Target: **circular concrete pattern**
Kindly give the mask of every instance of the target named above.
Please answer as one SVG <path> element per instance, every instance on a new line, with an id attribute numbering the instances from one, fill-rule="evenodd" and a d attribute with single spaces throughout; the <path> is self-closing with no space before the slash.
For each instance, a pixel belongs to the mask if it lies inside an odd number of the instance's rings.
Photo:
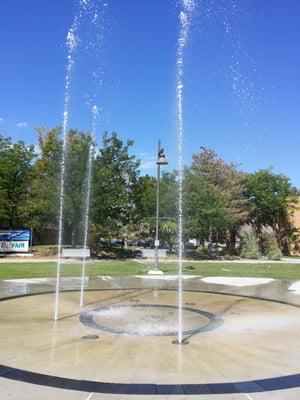
<path id="1" fill-rule="evenodd" d="M 177 293 L 172 290 L 117 290 L 87 291 L 85 297 L 86 305 L 84 314 L 78 306 L 80 293 L 76 291 L 61 293 L 60 320 L 53 323 L 53 303 L 54 295 L 49 293 L 18 297 L 0 302 L 0 375 L 6 378 L 55 387 L 99 393 L 140 394 L 216 394 L 270 391 L 300 386 L 299 364 L 300 356 L 300 309 L 287 304 L 232 295 L 186 291 L 184 295 L 184 302 L 193 306 L 185 306 L 184 318 L 189 344 L 185 346 L 175 346 L 171 343 L 176 337 L 161 335 L 124 334 L 82 324 L 82 316 L 92 315 L 96 325 L 110 322 L 99 315 L 99 310 L 137 310 L 134 319 L 147 314 L 153 326 L 157 320 L 157 325 L 176 309 Z M 124 330 L 128 316 L 123 316 L 118 326 L 116 319 L 109 328 Z M 99 335 L 98 340 L 84 340 L 85 335 Z M 218 321 L 214 329 L 205 329 L 211 322 Z M 134 329 L 139 325 L 136 321 Z"/>
<path id="2" fill-rule="evenodd" d="M 101 307 L 82 313 L 79 317 L 80 322 L 89 327 L 111 333 L 139 336 L 177 336 L 178 314 L 178 307 L 173 305 L 153 304 L 131 304 L 129 305 L 116 305 L 108 307 Z M 189 307 L 183 307 L 183 317 L 185 321 L 185 329 L 182 335 L 188 336 L 218 328 L 223 323 L 223 319 L 212 313 L 205 311 Z"/>

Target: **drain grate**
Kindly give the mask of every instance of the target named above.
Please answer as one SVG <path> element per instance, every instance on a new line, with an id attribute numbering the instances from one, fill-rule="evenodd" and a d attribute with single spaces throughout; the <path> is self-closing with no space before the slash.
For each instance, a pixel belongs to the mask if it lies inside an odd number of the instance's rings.
<path id="1" fill-rule="evenodd" d="M 99 338 L 99 337 L 98 335 L 90 334 L 91 335 L 86 335 L 82 337 L 82 339 L 87 340 L 94 340 Z"/>
<path id="2" fill-rule="evenodd" d="M 187 345 L 190 343 L 185 339 L 183 339 L 180 343 L 178 340 L 174 340 L 173 339 L 172 344 L 179 345 Z"/>

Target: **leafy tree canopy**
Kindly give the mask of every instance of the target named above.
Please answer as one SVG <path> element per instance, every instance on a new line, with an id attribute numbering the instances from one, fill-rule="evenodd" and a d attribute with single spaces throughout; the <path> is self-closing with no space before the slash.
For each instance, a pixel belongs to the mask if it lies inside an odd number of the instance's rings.
<path id="1" fill-rule="evenodd" d="M 99 236 L 114 238 L 120 231 L 120 229 L 127 225 L 131 225 L 137 221 L 137 211 L 134 200 L 134 188 L 137 182 L 139 173 L 138 168 L 140 163 L 129 151 L 134 142 L 129 140 L 125 145 L 114 131 L 111 135 L 105 133 L 102 141 L 102 145 L 94 163 L 94 169 L 92 215 L 95 229 Z"/>
<path id="2" fill-rule="evenodd" d="M 28 202 L 31 195 L 31 182 L 33 175 L 33 163 L 35 159 L 35 153 L 33 144 L 28 146 L 22 141 L 18 141 L 17 143 L 13 143 L 11 138 L 5 138 L 0 135 L 0 222 L 3 227 L 14 228 L 23 226 L 29 222 L 29 213 Z"/>

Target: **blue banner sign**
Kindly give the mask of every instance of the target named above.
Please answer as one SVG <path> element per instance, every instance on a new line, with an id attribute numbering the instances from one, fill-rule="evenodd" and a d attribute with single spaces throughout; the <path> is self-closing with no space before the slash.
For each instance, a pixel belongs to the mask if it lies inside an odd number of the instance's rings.
<path id="1" fill-rule="evenodd" d="M 26 253 L 30 252 L 31 244 L 31 229 L 21 229 L 19 230 L 0 230 L 0 253 Z"/>

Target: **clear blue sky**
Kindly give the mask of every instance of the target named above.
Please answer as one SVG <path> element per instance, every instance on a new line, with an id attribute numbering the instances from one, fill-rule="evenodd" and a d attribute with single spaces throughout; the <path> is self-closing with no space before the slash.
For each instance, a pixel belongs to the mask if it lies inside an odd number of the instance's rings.
<path id="1" fill-rule="evenodd" d="M 300 187 L 299 151 L 300 147 L 300 27 L 300 1 L 293 0 L 194 0 L 198 4 L 186 53 L 184 105 L 185 109 L 185 161 L 189 164 L 192 153 L 199 151 L 200 145 L 213 148 L 226 160 L 238 163 L 247 171 L 273 166 L 275 171 L 289 176 L 294 184 Z M 177 8 L 174 0 L 107 0 L 106 16 L 103 29 L 104 43 L 100 43 L 98 62 L 103 84 L 98 88 L 97 104 L 102 110 L 97 133 L 98 142 L 104 130 L 115 131 L 124 139 L 134 139 L 134 151 L 142 160 L 143 173 L 153 173 L 153 160 L 157 139 L 161 137 L 172 168 L 176 166 L 175 106 L 174 102 L 176 46 L 178 31 Z M 41 124 L 51 127 L 62 124 L 66 51 L 64 45 L 65 37 L 74 17 L 76 0 L 9 0 L 0 3 L 0 51 L 1 55 L 0 74 L 0 133 L 31 142 L 36 142 L 34 127 Z M 92 66 L 79 51 L 75 55 L 75 68 L 71 89 L 70 127 L 88 130 L 91 122 L 85 101 L 85 91 L 90 91 Z M 82 33 L 82 44 L 89 36 Z"/>

